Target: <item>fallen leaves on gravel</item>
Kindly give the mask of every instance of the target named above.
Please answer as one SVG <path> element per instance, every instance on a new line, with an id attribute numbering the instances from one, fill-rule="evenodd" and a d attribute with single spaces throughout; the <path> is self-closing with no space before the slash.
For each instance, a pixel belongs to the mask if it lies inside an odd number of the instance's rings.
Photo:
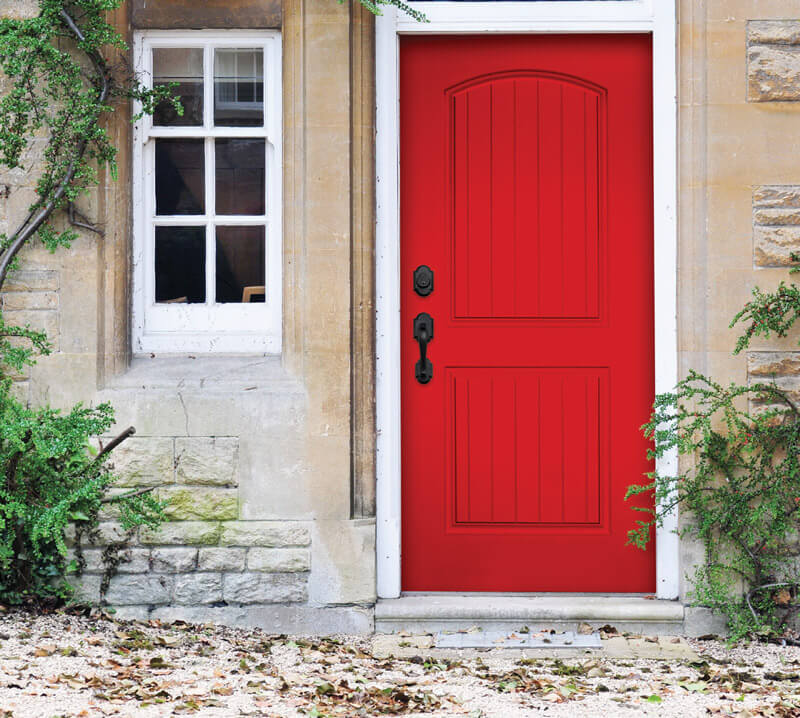
<path id="1" fill-rule="evenodd" d="M 369 639 L 355 637 L 306 639 L 269 635 L 260 631 L 157 621 L 124 623 L 105 616 L 39 615 L 11 612 L 0 616 L 0 628 L 6 637 L 0 644 L 0 718 L 24 718 L 28 716 L 151 716 L 174 715 L 249 716 L 330 718 L 389 715 L 469 716 L 475 718 L 537 715 L 542 711 L 553 717 L 639 715 L 709 715 L 719 718 L 800 718 L 800 649 L 773 647 L 765 662 L 732 660 L 717 641 L 707 641 L 708 653 L 698 662 L 625 661 L 599 657 L 565 660 L 508 657 L 499 650 L 480 658 L 453 660 L 424 654 L 407 659 L 372 657 Z M 608 625 L 602 629 L 609 636 L 621 635 Z"/>

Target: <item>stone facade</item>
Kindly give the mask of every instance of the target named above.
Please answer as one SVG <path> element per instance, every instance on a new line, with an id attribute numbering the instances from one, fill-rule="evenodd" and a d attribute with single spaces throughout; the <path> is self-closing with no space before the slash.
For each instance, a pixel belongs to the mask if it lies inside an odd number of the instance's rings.
<path id="1" fill-rule="evenodd" d="M 352 347 L 372 345 L 373 165 L 374 92 L 371 15 L 357 4 L 303 0 L 242 0 L 196 4 L 180 0 L 151 3 L 130 0 L 111 16 L 130 43 L 134 29 L 214 27 L 281 28 L 283 49 L 284 267 L 284 332 L 282 356 L 130 356 L 131 130 L 128 107 L 122 102 L 106 130 L 120 150 L 118 183 L 103 174 L 99 189 L 78 201 L 80 211 L 104 229 L 103 237 L 83 232 L 70 250 L 51 254 L 34 243 L 25 253 L 22 270 L 12 277 L 1 300 L 6 318 L 46 329 L 55 351 L 18 380 L 19 393 L 33 403 L 65 408 L 76 402 L 110 401 L 116 409 L 117 431 L 133 425 L 137 433 L 112 454 L 120 492 L 150 487 L 168 501 L 167 522 L 157 531 L 142 529 L 126 537 L 112 508 L 107 509 L 93 543 L 83 543 L 86 566 L 79 589 L 86 598 L 99 599 L 104 546 L 127 537 L 129 544 L 105 598 L 122 616 L 213 620 L 283 631 L 371 631 L 375 598 L 373 417 L 374 403 L 368 392 L 351 395 Z M 30 202 L 36 176 L 17 171 L 0 175 L 0 231 L 8 231 Z M 2 12 L 17 17 L 35 15 L 37 2 L 20 0 L 2 6 Z M 372 383 L 371 357 L 359 357 L 359 382 Z M 43 145 L 35 141 L 32 160 Z"/>
<path id="2" fill-rule="evenodd" d="M 159 531 L 139 530 L 106 596 L 122 616 L 221 621 L 288 631 L 371 631 L 375 597 L 374 450 L 374 87 L 372 18 L 358 4 L 302 0 L 236 1 L 247 27 L 281 27 L 283 48 L 284 164 L 284 350 L 281 357 L 131 357 L 129 321 L 130 265 L 130 124 L 123 104 L 107 130 L 120 149 L 120 181 L 107 181 L 81 204 L 82 211 L 105 228 L 104 239 L 84 233 L 70 251 L 51 255 L 35 244 L 26 252 L 23 270 L 12 277 L 1 303 L 8 316 L 47 329 L 56 351 L 19 379 L 19 392 L 31 401 L 64 408 L 78 401 L 112 401 L 120 429 L 133 424 L 138 432 L 114 454 L 120 491 L 149 486 L 170 499 L 170 519 Z M 731 355 L 736 336 L 728 323 L 757 285 L 767 289 L 788 278 L 786 267 L 800 237 L 800 20 L 800 0 L 679 0 L 679 362 L 683 376 L 690 367 L 726 382 L 773 378 L 800 397 L 798 337 L 756 342 L 748 356 Z M 130 40 L 130 19 L 138 27 L 176 27 L 194 15 L 194 5 L 183 0 L 156 5 L 133 0 L 113 16 Z M 35 178 L 18 172 L 0 176 L 0 232 L 27 205 Z M 85 595 L 98 597 L 103 546 L 123 535 L 109 510 L 93 547 L 86 548 Z M 212 2 L 205 9 L 208 26 L 231 24 L 232 3 Z M 702 556 L 702 547 L 684 539 L 681 545 L 681 574 L 686 577 Z M 33 0 L 11 0 L 2 11 L 17 16 L 35 11 Z"/>

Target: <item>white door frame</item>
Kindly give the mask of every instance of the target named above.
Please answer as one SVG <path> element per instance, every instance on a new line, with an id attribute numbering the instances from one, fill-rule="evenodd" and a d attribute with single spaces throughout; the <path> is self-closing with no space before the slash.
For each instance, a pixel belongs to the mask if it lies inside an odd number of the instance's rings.
<path id="1" fill-rule="evenodd" d="M 377 192 L 376 276 L 377 527 L 377 595 L 381 598 L 397 598 L 401 589 L 401 408 L 400 323 L 399 98 L 399 34 L 554 33 L 652 33 L 653 37 L 655 361 L 656 392 L 670 391 L 678 379 L 677 330 L 677 110 L 676 22 L 675 0 L 628 0 L 560 1 L 536 2 L 413 2 L 414 7 L 423 11 L 431 22 L 421 24 L 387 6 L 376 22 L 376 170 Z M 676 599 L 679 594 L 679 540 L 676 532 L 677 516 L 673 514 L 656 532 L 657 598 Z M 674 474 L 678 466 L 676 453 L 657 460 L 658 473 Z"/>

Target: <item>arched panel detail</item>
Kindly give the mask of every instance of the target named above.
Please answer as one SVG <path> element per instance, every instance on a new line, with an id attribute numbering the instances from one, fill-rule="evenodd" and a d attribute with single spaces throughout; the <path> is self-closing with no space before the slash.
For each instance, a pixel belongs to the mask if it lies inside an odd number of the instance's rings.
<path id="1" fill-rule="evenodd" d="M 457 319 L 599 320 L 602 316 L 603 295 L 602 278 L 606 184 L 606 89 L 575 77 L 538 71 L 519 71 L 477 77 L 447 89 L 446 95 L 449 108 L 450 196 L 453 275 L 453 316 Z"/>

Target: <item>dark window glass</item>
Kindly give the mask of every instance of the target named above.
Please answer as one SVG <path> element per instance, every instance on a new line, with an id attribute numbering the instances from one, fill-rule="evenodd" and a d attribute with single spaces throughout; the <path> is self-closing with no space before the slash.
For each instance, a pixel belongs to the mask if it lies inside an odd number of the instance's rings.
<path id="1" fill-rule="evenodd" d="M 216 227 L 216 299 L 217 303 L 265 302 L 265 227 Z"/>
<path id="2" fill-rule="evenodd" d="M 203 124 L 203 50 L 199 48 L 153 48 L 153 82 L 156 87 L 177 82 L 171 93 L 179 97 L 183 108 L 183 114 L 179 115 L 171 102 L 160 102 L 152 118 L 155 126 L 195 126 Z"/>
<path id="3" fill-rule="evenodd" d="M 253 215 L 263 215 L 265 211 L 265 139 L 217 139 L 215 143 L 216 173 L 216 214 Z"/>
<path id="4" fill-rule="evenodd" d="M 218 126 L 263 126 L 264 118 L 264 104 L 263 49 L 219 49 L 215 51 L 214 72 L 214 124 Z"/>
<path id="5" fill-rule="evenodd" d="M 156 139 L 155 176 L 156 204 L 156 214 L 163 215 L 203 214 L 205 210 L 204 193 L 204 141 L 200 139 Z"/>
<path id="6" fill-rule="evenodd" d="M 205 285 L 205 227 L 173 227 L 157 226 L 155 230 L 155 287 L 157 303 L 204 303 L 206 298 Z"/>

